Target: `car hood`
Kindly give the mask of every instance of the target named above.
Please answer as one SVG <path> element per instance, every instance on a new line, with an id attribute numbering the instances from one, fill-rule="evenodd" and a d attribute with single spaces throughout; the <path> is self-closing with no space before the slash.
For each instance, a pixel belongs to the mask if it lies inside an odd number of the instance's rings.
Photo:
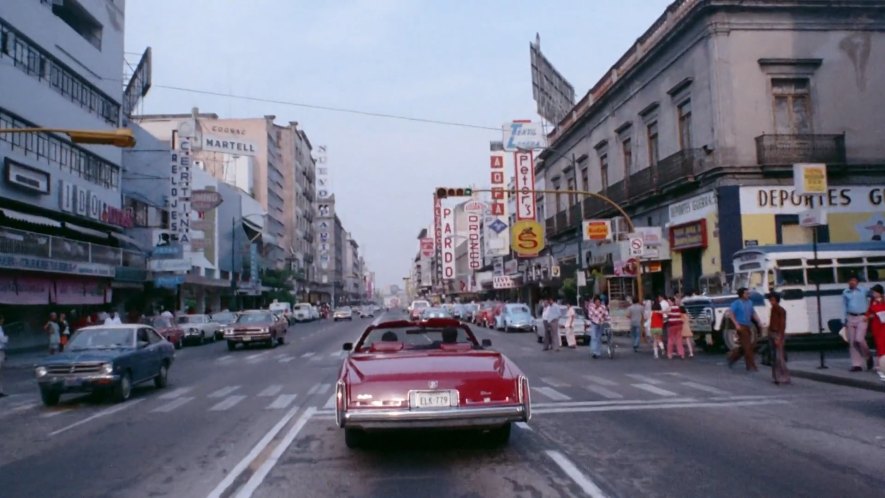
<path id="1" fill-rule="evenodd" d="M 44 359 L 38 362 L 38 366 L 64 365 L 78 363 L 86 363 L 107 362 L 134 350 L 130 348 L 117 348 L 119 349 L 95 350 L 73 351 L 60 353 Z"/>

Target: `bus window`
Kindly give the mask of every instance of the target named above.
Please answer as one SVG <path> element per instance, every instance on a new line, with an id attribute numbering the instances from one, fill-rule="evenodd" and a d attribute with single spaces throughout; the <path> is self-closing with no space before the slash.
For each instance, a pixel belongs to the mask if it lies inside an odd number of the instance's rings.
<path id="1" fill-rule="evenodd" d="M 835 283 L 833 267 L 821 267 L 817 269 L 810 267 L 807 270 L 807 279 L 809 285 L 818 284 L 830 284 Z"/>
<path id="2" fill-rule="evenodd" d="M 853 276 L 857 276 L 860 281 L 865 281 L 864 270 L 864 266 L 841 266 L 836 268 L 837 283 L 847 283 L 849 279 Z"/>
<path id="3" fill-rule="evenodd" d="M 798 285 L 803 286 L 805 285 L 803 269 L 799 268 L 795 269 L 778 269 L 776 273 L 777 286 L 785 286 Z"/>

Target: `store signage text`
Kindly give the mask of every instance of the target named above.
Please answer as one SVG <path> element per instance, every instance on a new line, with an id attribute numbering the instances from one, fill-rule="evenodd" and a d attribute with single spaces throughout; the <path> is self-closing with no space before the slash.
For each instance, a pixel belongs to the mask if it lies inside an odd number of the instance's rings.
<path id="1" fill-rule="evenodd" d="M 702 218 L 716 210 L 717 206 L 717 197 L 716 192 L 712 191 L 670 205 L 669 210 L 669 220 L 671 224 L 686 222 Z"/>
<path id="2" fill-rule="evenodd" d="M 84 216 L 107 223 L 127 228 L 134 227 L 134 222 L 132 213 L 113 207 L 102 201 L 96 193 L 63 180 L 59 180 L 59 209 L 64 212 Z"/>
<path id="3" fill-rule="evenodd" d="M 441 214 L 442 252 L 441 250 L 442 260 L 442 278 L 445 280 L 451 280 L 455 278 L 456 269 L 455 266 L 455 244 L 454 221 L 454 212 L 452 208 L 448 207 L 441 207 Z"/>
<path id="4" fill-rule="evenodd" d="M 173 237 L 184 244 L 188 244 L 190 240 L 190 214 L 191 208 L 190 204 L 191 188 L 191 146 L 193 137 L 178 134 L 178 149 L 172 152 L 170 166 L 170 182 L 166 205 L 169 211 L 169 230 L 173 233 Z"/>
<path id="5" fill-rule="evenodd" d="M 115 276 L 115 271 L 114 267 L 107 265 L 92 263 L 83 263 L 63 261 L 58 260 L 27 256 L 7 255 L 0 255 L 0 267 L 5 268 L 24 270 L 62 273 L 80 275 L 86 275 L 106 277 L 111 277 Z"/>
<path id="6" fill-rule="evenodd" d="M 204 135 L 202 147 L 204 151 L 217 152 L 239 155 L 252 156 L 256 155 L 256 147 L 254 143 L 221 138 Z"/>
<path id="7" fill-rule="evenodd" d="M 740 193 L 742 214 L 797 214 L 808 209 L 825 208 L 831 212 L 864 212 L 879 211 L 885 208 L 885 187 L 879 186 L 830 187 L 825 194 L 807 196 L 796 193 L 795 189 L 790 187 L 742 187 Z"/>
<path id="8" fill-rule="evenodd" d="M 533 155 L 531 151 L 527 152 L 518 152 L 514 153 L 515 165 L 515 179 L 517 220 L 535 220 L 535 215 L 536 204 L 535 197 L 535 185 L 534 181 L 535 177 Z"/>
<path id="9" fill-rule="evenodd" d="M 509 242 L 507 198 L 505 174 L 505 153 L 501 151 L 492 151 L 490 156 L 491 196 L 488 215 L 484 221 L 484 227 L 485 257 L 491 257 L 503 256 L 509 254 Z"/>
<path id="10" fill-rule="evenodd" d="M 675 226 L 670 228 L 670 234 L 671 250 L 683 250 L 707 247 L 707 239 L 706 220 L 702 219 L 697 221 Z"/>

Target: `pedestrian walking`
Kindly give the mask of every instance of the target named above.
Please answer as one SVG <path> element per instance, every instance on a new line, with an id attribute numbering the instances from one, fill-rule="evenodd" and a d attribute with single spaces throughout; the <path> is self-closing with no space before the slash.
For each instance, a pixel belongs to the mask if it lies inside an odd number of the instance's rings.
<path id="1" fill-rule="evenodd" d="M 682 310 L 677 305 L 672 305 L 667 317 L 667 335 L 668 339 L 667 346 L 667 358 L 672 360 L 674 348 L 682 360 L 685 359 L 685 354 L 683 344 L 682 336 L 684 319 Z"/>
<path id="2" fill-rule="evenodd" d="M 576 349 L 576 340 L 574 330 L 574 325 L 576 314 L 575 306 L 569 303 L 566 313 L 566 338 L 567 346 L 572 349 Z"/>
<path id="3" fill-rule="evenodd" d="M 627 315 L 630 321 L 630 329 L 632 340 L 633 351 L 638 352 L 640 345 L 641 335 L 644 318 L 645 310 L 643 306 L 634 295 L 630 306 L 627 308 Z"/>
<path id="4" fill-rule="evenodd" d="M 691 330 L 690 321 L 686 308 L 684 306 L 680 306 L 680 310 L 682 317 L 682 322 L 683 320 L 681 337 L 685 343 L 686 349 L 690 358 L 694 357 L 693 351 L 694 339 L 694 332 Z"/>
<path id="5" fill-rule="evenodd" d="M 652 342 L 654 357 L 659 359 L 659 348 L 662 355 L 664 352 L 663 336 L 664 320 L 664 316 L 661 304 L 661 300 L 660 299 L 651 305 L 650 326 L 649 330 L 652 337 Z"/>
<path id="6" fill-rule="evenodd" d="M 871 299 L 867 314 L 868 324 L 870 330 L 874 341 L 877 361 L 876 366 L 880 376 L 885 376 L 885 290 L 881 284 L 875 284 L 870 291 Z"/>
<path id="7" fill-rule="evenodd" d="M 753 305 L 749 298 L 749 289 L 741 287 L 737 290 L 738 299 L 734 301 L 726 312 L 726 316 L 734 323 L 737 329 L 739 347 L 733 349 L 727 356 L 728 366 L 732 367 L 742 355 L 744 358 L 747 371 L 758 371 L 755 361 L 754 354 L 754 345 L 751 340 L 751 333 L 750 328 L 754 322 L 759 323 L 760 321 L 754 310 Z"/>
<path id="8" fill-rule="evenodd" d="M 58 320 L 60 332 L 60 338 L 59 351 L 63 351 L 70 338 L 71 333 L 71 329 L 69 324 L 67 320 L 66 314 L 62 312 L 59 315 L 59 320 Z"/>
<path id="9" fill-rule="evenodd" d="M 560 345 L 560 341 L 558 331 L 558 323 L 560 315 L 558 307 L 552 299 L 548 299 L 545 307 L 542 313 L 542 320 L 544 324 L 545 331 L 544 346 L 544 351 L 553 350 L 559 351 Z"/>
<path id="10" fill-rule="evenodd" d="M 785 347 L 786 311 L 780 304 L 781 299 L 779 294 L 773 292 L 768 295 L 771 308 L 768 331 L 768 338 L 769 346 L 772 356 L 772 376 L 774 384 L 790 384 L 790 374 L 786 366 Z"/>
<path id="11" fill-rule="evenodd" d="M 846 339 L 849 344 L 849 348 L 852 366 L 849 371 L 856 372 L 862 371 L 865 362 L 868 370 L 873 369 L 873 361 L 866 340 L 866 335 L 868 323 L 867 313 L 869 308 L 868 297 L 868 291 L 859 285 L 859 278 L 855 275 L 851 275 L 848 282 L 849 287 L 843 291 L 842 295 L 845 318 Z"/>
<path id="12" fill-rule="evenodd" d="M 3 386 L 3 365 L 5 361 L 6 355 L 5 356 L 8 338 L 5 334 L 3 326 L 5 322 L 5 317 L 2 315 L 0 315 L 0 397 L 5 397 L 6 395 Z"/>
<path id="13" fill-rule="evenodd" d="M 56 354 L 59 350 L 60 340 L 60 329 L 57 320 L 57 316 L 55 312 L 50 312 L 49 319 L 44 326 L 43 329 L 49 336 L 49 354 L 52 355 Z"/>
<path id="14" fill-rule="evenodd" d="M 591 332 L 591 354 L 594 359 L 599 358 L 601 354 L 601 335 L 604 324 L 609 321 L 609 313 L 607 308 L 602 302 L 601 296 L 596 295 L 587 310 L 587 317 L 590 322 Z"/>

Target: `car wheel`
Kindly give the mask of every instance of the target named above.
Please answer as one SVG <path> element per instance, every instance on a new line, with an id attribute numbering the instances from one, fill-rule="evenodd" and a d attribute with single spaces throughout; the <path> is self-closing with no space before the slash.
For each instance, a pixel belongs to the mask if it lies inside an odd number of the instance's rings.
<path id="1" fill-rule="evenodd" d="M 114 389 L 114 393 L 113 397 L 116 402 L 121 402 L 125 401 L 129 399 L 131 395 L 132 384 L 131 383 L 131 377 L 129 372 L 125 372 L 121 377 L 120 381 Z"/>
<path id="2" fill-rule="evenodd" d="M 154 384 L 157 389 L 161 389 L 166 387 L 168 383 L 168 365 L 164 362 L 160 367 L 159 371 L 157 375 L 154 379 Z"/>
<path id="3" fill-rule="evenodd" d="M 41 389 L 41 397 L 42 401 L 45 406 L 55 406 L 59 403 L 60 397 L 60 393 L 56 391 L 49 389 Z"/>
<path id="4" fill-rule="evenodd" d="M 228 340 L 227 342 L 227 346 L 229 351 L 232 351 L 236 349 L 236 343 L 233 341 Z"/>
<path id="5" fill-rule="evenodd" d="M 501 446 L 505 445 L 509 442 L 509 438 L 511 433 L 511 423 L 507 423 L 500 427 L 493 429 L 488 432 L 488 440 L 491 445 L 496 446 Z"/>
<path id="6" fill-rule="evenodd" d="M 279 340 L 275 337 L 273 337 L 268 341 L 267 345 L 270 349 L 274 349 L 277 345 L 277 340 Z"/>
<path id="7" fill-rule="evenodd" d="M 364 444 L 365 440 L 365 432 L 360 429 L 349 428 L 345 428 L 345 443 L 347 447 L 353 449 L 358 448 Z"/>
<path id="8" fill-rule="evenodd" d="M 204 332 L 201 332 L 200 338 L 199 340 L 199 344 L 202 345 L 206 344 L 207 340 Z"/>

